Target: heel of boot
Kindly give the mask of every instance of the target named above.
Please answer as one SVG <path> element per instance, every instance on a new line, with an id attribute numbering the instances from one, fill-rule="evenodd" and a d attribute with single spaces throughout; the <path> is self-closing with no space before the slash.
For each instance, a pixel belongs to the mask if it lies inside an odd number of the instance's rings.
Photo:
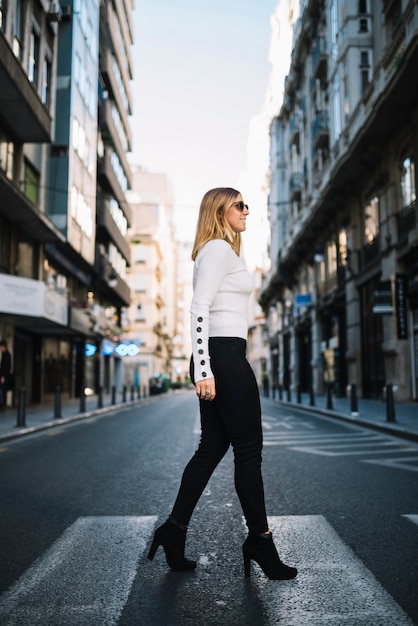
<path id="1" fill-rule="evenodd" d="M 159 544 L 158 540 L 154 537 L 153 541 L 148 554 L 148 560 L 152 561 L 160 544 Z"/>

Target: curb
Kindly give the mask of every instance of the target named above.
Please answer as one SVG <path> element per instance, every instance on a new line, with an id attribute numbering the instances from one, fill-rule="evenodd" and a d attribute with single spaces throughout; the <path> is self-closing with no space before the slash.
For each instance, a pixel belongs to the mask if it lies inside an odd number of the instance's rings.
<path id="1" fill-rule="evenodd" d="M 135 401 L 127 401 L 122 404 L 110 405 L 99 409 L 95 409 L 64 418 L 54 418 L 50 421 L 30 427 L 15 427 L 21 429 L 0 436 L 0 442 L 6 442 L 21 438 L 21 437 L 68 424 L 95 416 L 98 416 L 106 414 L 128 407 L 136 406 L 142 404 L 144 400 L 148 400 L 149 396 Z"/>

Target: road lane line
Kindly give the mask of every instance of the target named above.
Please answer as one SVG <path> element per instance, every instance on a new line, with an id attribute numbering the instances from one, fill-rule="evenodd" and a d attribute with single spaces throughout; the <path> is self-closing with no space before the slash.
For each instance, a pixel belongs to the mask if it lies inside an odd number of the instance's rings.
<path id="1" fill-rule="evenodd" d="M 418 515 L 416 514 L 405 514 L 401 516 L 404 517 L 408 519 L 415 524 L 418 525 Z"/>
<path id="2" fill-rule="evenodd" d="M 344 542 L 323 516 L 295 516 L 269 517 L 269 525 L 283 561 L 298 568 L 298 577 L 294 580 L 273 584 L 268 582 L 257 566 L 252 565 L 252 578 L 262 590 L 264 608 L 268 615 L 267 624 L 282 624 L 288 626 L 383 626 L 414 626 L 411 620 L 355 554 Z"/>
<path id="3" fill-rule="evenodd" d="M 103 516 L 103 517 L 79 517 L 62 535 L 22 576 L 11 588 L 0 597 L 0 623 L 4 626 L 56 626 L 60 624 L 73 624 L 79 626 L 89 626 L 96 624 L 111 626 L 117 623 L 129 595 L 137 570 L 138 563 L 158 517 Z"/>

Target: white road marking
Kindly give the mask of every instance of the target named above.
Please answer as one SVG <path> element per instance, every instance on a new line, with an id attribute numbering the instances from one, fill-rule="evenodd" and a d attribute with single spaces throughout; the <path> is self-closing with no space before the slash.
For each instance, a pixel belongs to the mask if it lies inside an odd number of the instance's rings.
<path id="1" fill-rule="evenodd" d="M 401 516 L 404 517 L 408 519 L 415 524 L 418 525 L 418 515 L 416 514 L 406 514 Z"/>
<path id="2" fill-rule="evenodd" d="M 47 552 L 38 559 L 9 590 L 0 597 L 0 623 L 4 626 L 54 626 L 65 624 L 88 626 L 95 624 L 111 626 L 117 623 L 130 592 L 131 587 L 137 572 L 138 561 L 145 549 L 146 544 L 158 517 L 110 517 L 82 517 L 69 527 Z"/>
<path id="3" fill-rule="evenodd" d="M 268 616 L 267 624 L 283 624 L 287 626 L 323 626 L 327 624 L 334 626 L 412 626 L 413 622 L 345 543 L 340 538 L 336 532 L 323 516 L 289 516 L 287 517 L 269 517 L 269 524 L 274 536 L 276 544 L 283 561 L 298 568 L 298 576 L 295 580 L 272 584 L 268 582 L 257 566 L 252 565 L 252 574 L 263 593 L 263 606 Z"/>
<path id="4" fill-rule="evenodd" d="M 418 453 L 415 456 L 392 459 L 368 460 L 370 459 L 363 460 L 361 461 L 365 463 L 381 465 L 392 468 L 402 469 L 410 471 L 418 472 Z M 413 450 L 411 447 L 409 450 Z"/>

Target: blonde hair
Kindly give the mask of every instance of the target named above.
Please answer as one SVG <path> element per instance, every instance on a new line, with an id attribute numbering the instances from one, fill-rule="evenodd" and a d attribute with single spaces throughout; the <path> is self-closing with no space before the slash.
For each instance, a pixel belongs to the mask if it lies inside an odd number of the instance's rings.
<path id="1" fill-rule="evenodd" d="M 205 193 L 201 202 L 192 253 L 193 262 L 201 248 L 209 241 L 216 239 L 221 239 L 228 242 L 237 255 L 240 255 L 241 237 L 240 233 L 234 233 L 224 218 L 226 212 L 234 201 L 241 193 L 233 188 L 225 187 L 211 189 Z"/>

